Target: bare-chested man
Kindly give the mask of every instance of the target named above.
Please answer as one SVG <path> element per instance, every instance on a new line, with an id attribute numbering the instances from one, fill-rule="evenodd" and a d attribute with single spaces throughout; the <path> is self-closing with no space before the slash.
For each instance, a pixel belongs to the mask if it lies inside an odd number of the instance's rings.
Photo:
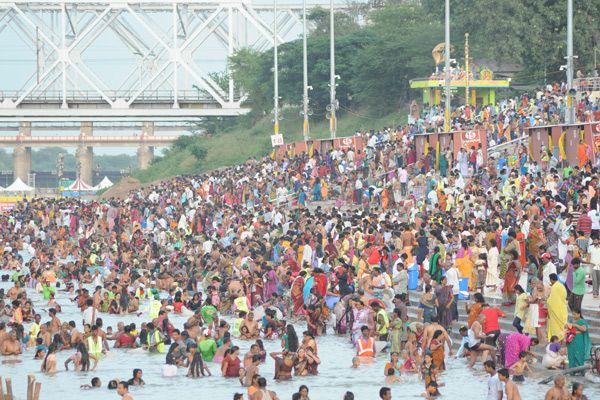
<path id="1" fill-rule="evenodd" d="M 2 345 L 5 340 L 9 337 L 9 333 L 7 332 L 6 331 L 6 325 L 4 322 L 0 322 L 0 348 L 2 348 Z"/>
<path id="2" fill-rule="evenodd" d="M 522 400 L 516 383 L 509 378 L 509 371 L 505 368 L 498 370 L 497 374 L 499 379 L 504 385 L 504 389 L 506 397 L 506 400 Z"/>
<path id="3" fill-rule="evenodd" d="M 243 364 L 244 368 L 245 368 L 249 367 L 252 363 L 252 359 L 254 355 L 259 355 L 260 349 L 258 345 L 256 344 L 252 344 L 249 350 L 245 355 L 243 360 Z"/>
<path id="4" fill-rule="evenodd" d="M 566 400 L 570 399 L 570 395 L 565 387 L 565 383 L 566 379 L 563 375 L 559 375 L 554 378 L 554 386 L 546 392 L 545 400 Z"/>
<path id="5" fill-rule="evenodd" d="M 254 339 L 259 337 L 259 330 L 257 321 L 254 320 L 254 312 L 249 312 L 247 316 L 242 323 L 240 329 L 241 339 Z"/>
<path id="6" fill-rule="evenodd" d="M 52 342 L 52 336 L 50 332 L 49 331 L 49 322 L 46 322 L 40 326 L 40 331 L 38 335 L 38 337 L 43 339 L 42 340 L 43 344 L 48 347 Z"/>
<path id="7" fill-rule="evenodd" d="M 434 333 L 438 330 L 442 330 L 442 340 L 448 345 L 449 351 L 449 355 L 452 356 L 452 343 L 447 332 L 445 328 L 438 323 L 437 315 L 431 315 L 431 323 L 424 328 L 422 339 L 422 344 L 423 352 L 428 349 L 433 338 Z"/>
<path id="8" fill-rule="evenodd" d="M 76 327 L 76 325 L 74 321 L 70 321 L 69 324 L 69 328 L 71 336 L 70 341 L 71 347 L 73 348 L 81 341 L 83 341 L 83 337 Z"/>
<path id="9" fill-rule="evenodd" d="M 62 324 L 60 320 L 56 315 L 57 313 L 56 309 L 52 308 L 51 307 L 48 311 L 49 315 L 51 319 L 49 323 L 49 330 L 52 335 L 60 331 L 61 325 Z"/>
<path id="10" fill-rule="evenodd" d="M 17 338 L 17 335 L 15 331 L 11 331 L 5 338 L 2 342 L 0 348 L 0 354 L 5 356 L 12 355 L 18 355 L 22 353 L 22 347 L 20 342 Z"/>
<path id="11" fill-rule="evenodd" d="M 18 294 L 23 290 L 21 289 L 18 281 L 14 281 L 14 286 L 12 287 L 7 291 L 6 296 L 10 298 L 11 300 L 11 302 L 17 299 Z"/>

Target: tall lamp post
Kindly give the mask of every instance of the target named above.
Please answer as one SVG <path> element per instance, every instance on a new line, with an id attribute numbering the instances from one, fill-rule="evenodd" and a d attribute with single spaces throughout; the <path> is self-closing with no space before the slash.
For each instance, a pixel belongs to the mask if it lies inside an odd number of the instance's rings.
<path id="1" fill-rule="evenodd" d="M 335 62 L 335 41 L 334 18 L 334 7 L 333 0 L 330 0 L 330 103 L 329 107 L 330 117 L 329 115 L 330 123 L 330 134 L 332 139 L 336 138 L 337 121 L 336 116 L 337 103 L 336 98 L 336 85 Z"/>
<path id="2" fill-rule="evenodd" d="M 306 0 L 303 0 L 303 68 L 303 135 L 304 141 L 308 141 L 310 133 L 309 128 L 309 109 L 308 86 L 308 77 L 307 54 L 307 34 L 306 11 Z"/>
<path id="3" fill-rule="evenodd" d="M 567 72 L 567 110 L 566 121 L 569 125 L 575 123 L 574 100 L 575 91 L 573 87 L 573 11 L 573 4 L 572 0 L 567 0 Z"/>
<path id="4" fill-rule="evenodd" d="M 445 131 L 448 132 L 450 131 L 450 103 L 451 99 L 450 84 L 450 0 L 445 0 L 445 115 Z"/>
<path id="5" fill-rule="evenodd" d="M 279 134 L 279 105 L 278 82 L 278 55 L 277 24 L 278 26 L 277 19 L 278 15 L 277 10 L 277 0 L 274 0 L 274 26 L 273 31 L 274 53 L 274 112 L 274 134 L 277 135 Z"/>

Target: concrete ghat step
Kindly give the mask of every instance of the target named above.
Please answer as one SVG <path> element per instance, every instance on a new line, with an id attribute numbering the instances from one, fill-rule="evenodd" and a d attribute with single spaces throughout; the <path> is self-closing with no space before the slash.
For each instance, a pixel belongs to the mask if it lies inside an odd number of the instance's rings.
<path id="1" fill-rule="evenodd" d="M 463 310 L 462 314 L 459 309 L 459 320 L 453 322 L 452 327 L 452 332 L 453 340 L 458 340 L 459 344 L 461 339 L 458 332 L 461 326 L 466 326 L 467 322 L 467 317 Z M 499 322 L 500 328 L 502 332 L 515 332 L 515 329 L 512 325 L 512 318 L 500 318 Z M 600 344 L 600 332 L 596 329 L 590 329 L 590 339 L 593 345 Z M 408 310 L 409 320 L 416 320 L 418 313 L 418 308 L 411 306 Z M 539 346 L 540 355 L 543 355 L 545 350 L 542 346 Z"/>
<path id="2" fill-rule="evenodd" d="M 592 328 L 600 329 L 600 312 L 590 309 L 583 308 L 582 313 L 590 326 Z M 508 307 L 502 306 L 502 299 L 491 297 L 485 297 L 487 303 L 491 305 L 499 308 L 509 316 L 514 315 L 514 305 Z M 409 296 L 411 306 L 418 307 L 422 292 L 411 291 Z M 463 314 L 465 311 L 465 305 L 469 302 L 465 300 L 458 300 L 458 306 L 459 314 Z M 512 317 L 510 321 L 512 324 Z"/>

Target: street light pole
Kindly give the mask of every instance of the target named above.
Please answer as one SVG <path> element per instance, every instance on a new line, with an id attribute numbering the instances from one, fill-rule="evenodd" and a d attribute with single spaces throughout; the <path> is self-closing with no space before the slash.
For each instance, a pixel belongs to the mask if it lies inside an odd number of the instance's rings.
<path id="1" fill-rule="evenodd" d="M 335 63 L 335 43 L 334 20 L 334 7 L 333 0 L 330 0 L 330 104 L 330 134 L 332 139 L 336 138 L 336 130 L 337 126 L 336 115 L 336 110 L 337 106 L 336 101 L 336 86 Z"/>
<path id="2" fill-rule="evenodd" d="M 470 70 L 469 59 L 469 43 L 468 39 L 469 37 L 469 33 L 465 33 L 465 50 L 464 48 L 465 56 L 465 70 L 466 76 L 465 95 L 465 99 L 466 107 L 470 106 L 469 105 L 470 77 L 470 73 L 469 68 Z"/>
<path id="3" fill-rule="evenodd" d="M 306 12 L 306 0 L 303 0 L 303 119 L 303 133 L 304 141 L 307 141 L 309 137 L 309 120 L 308 115 L 309 111 L 308 84 L 308 77 L 307 54 L 307 35 Z"/>
<path id="4" fill-rule="evenodd" d="M 573 90 L 573 5 L 572 0 L 567 0 L 567 71 L 567 110 L 566 121 L 569 125 L 575 123 Z"/>
<path id="5" fill-rule="evenodd" d="M 277 20 L 278 15 L 277 10 L 277 0 L 274 0 L 274 26 L 273 30 L 274 52 L 274 134 L 277 135 L 279 134 L 279 106 L 278 83 L 278 59 Z"/>
<path id="6" fill-rule="evenodd" d="M 450 103 L 451 99 L 450 86 L 450 0 L 445 0 L 445 131 L 448 132 L 450 131 Z"/>

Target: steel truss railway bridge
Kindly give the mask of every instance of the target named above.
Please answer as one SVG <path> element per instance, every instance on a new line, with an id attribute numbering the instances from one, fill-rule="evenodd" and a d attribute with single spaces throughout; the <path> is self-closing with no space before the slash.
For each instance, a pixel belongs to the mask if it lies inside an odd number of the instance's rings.
<path id="1" fill-rule="evenodd" d="M 82 179 L 87 182 L 91 180 L 94 146 L 137 146 L 140 167 L 146 167 L 152 159 L 154 147 L 171 143 L 177 137 L 154 135 L 155 123 L 184 127 L 190 120 L 211 116 L 237 116 L 249 111 L 241 105 L 246 98 L 228 74 L 215 75 L 214 63 L 220 63 L 220 72 L 227 72 L 227 59 L 239 49 L 247 47 L 262 50 L 296 38 L 302 27 L 302 2 L 278 4 L 275 17 L 272 4 L 258 4 L 248 0 L 121 0 L 38 0 L 18 1 L 0 0 L 0 45 L 16 46 L 19 54 L 26 52 L 29 65 L 22 82 L 11 82 L 14 88 L 9 91 L 0 86 L 0 130 L 11 135 L 0 137 L 0 147 L 14 147 L 14 175 L 26 181 L 31 168 L 31 147 L 52 145 L 77 147 L 77 157 Z M 135 136 L 94 136 L 94 123 L 128 123 L 141 129 Z M 64 134 L 66 126 L 71 127 L 78 123 L 78 132 L 70 138 Z M 56 132 L 61 136 L 37 136 L 37 128 Z M 108 68 L 116 57 L 123 62 L 118 68 Z M 11 58 L 9 52 L 4 52 L 4 59 Z M 306 4 L 309 10 L 319 4 Z M 278 32 L 274 36 L 274 23 Z M 328 6 L 328 1 L 319 5 Z"/>

